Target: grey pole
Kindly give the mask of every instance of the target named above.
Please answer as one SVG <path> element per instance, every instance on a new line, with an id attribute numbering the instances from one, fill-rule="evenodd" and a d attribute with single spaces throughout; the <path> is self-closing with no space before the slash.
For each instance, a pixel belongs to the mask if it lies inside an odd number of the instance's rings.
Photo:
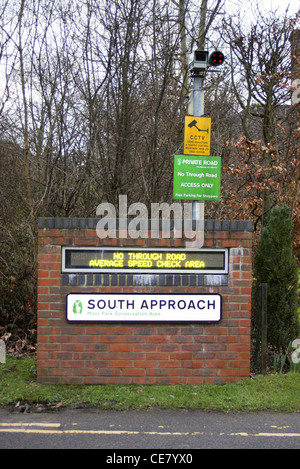
<path id="1" fill-rule="evenodd" d="M 193 85 L 192 95 L 189 101 L 188 110 L 189 115 L 197 117 L 203 116 L 204 112 L 204 105 L 203 82 L 206 70 L 209 65 L 218 66 L 223 64 L 224 56 L 222 52 L 218 51 L 213 52 L 209 58 L 208 51 L 194 51 L 190 56 L 189 69 L 192 71 Z M 197 221 L 204 220 L 204 201 L 198 201 L 193 201 L 192 208 L 192 213 L 193 221 Z"/>
<path id="2" fill-rule="evenodd" d="M 203 85 L 203 77 L 199 75 L 195 75 L 193 81 L 193 115 L 199 117 L 203 116 L 204 112 L 204 99 L 202 87 Z"/>
<path id="3" fill-rule="evenodd" d="M 204 113 L 204 97 L 202 88 L 203 84 L 203 78 L 202 74 L 194 74 L 193 80 L 193 84 L 192 99 L 190 103 L 190 107 L 189 109 L 191 115 L 201 117 Z M 193 221 L 198 221 L 196 220 L 204 219 L 204 202 L 198 201 L 193 201 L 192 206 L 192 213 Z"/>

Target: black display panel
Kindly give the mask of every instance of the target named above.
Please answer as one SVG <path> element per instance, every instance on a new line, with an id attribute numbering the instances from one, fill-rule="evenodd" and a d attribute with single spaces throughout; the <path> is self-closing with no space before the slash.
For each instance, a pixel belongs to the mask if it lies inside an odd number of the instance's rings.
<path id="1" fill-rule="evenodd" d="M 62 272 L 121 272 L 158 273 L 162 272 L 185 273 L 213 273 L 215 274 L 228 273 L 228 249 L 202 249 L 198 250 L 158 249 L 117 248 L 95 247 L 62 247 Z"/>

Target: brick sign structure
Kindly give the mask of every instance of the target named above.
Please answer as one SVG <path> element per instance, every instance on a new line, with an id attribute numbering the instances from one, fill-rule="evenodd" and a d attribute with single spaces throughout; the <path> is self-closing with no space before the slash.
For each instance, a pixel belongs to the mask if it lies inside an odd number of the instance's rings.
<path id="1" fill-rule="evenodd" d="M 185 239 L 100 239 L 96 232 L 97 219 L 40 218 L 39 223 L 38 282 L 38 343 L 37 364 L 38 382 L 43 383 L 96 384 L 120 383 L 125 384 L 179 384 L 226 383 L 248 378 L 250 374 L 250 332 L 252 259 L 252 242 L 251 223 L 243 221 L 205 221 L 205 244 L 202 249 L 204 257 L 185 256 Z M 92 248 L 91 259 L 87 253 L 88 248 Z"/>

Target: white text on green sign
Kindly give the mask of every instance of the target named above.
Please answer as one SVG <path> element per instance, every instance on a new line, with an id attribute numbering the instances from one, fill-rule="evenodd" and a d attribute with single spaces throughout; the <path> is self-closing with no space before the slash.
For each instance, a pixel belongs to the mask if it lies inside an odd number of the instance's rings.
<path id="1" fill-rule="evenodd" d="M 220 157 L 193 156 L 189 155 L 174 155 L 174 174 L 173 197 L 175 199 L 181 199 L 202 200 L 215 201 L 220 200 L 221 159 Z"/>

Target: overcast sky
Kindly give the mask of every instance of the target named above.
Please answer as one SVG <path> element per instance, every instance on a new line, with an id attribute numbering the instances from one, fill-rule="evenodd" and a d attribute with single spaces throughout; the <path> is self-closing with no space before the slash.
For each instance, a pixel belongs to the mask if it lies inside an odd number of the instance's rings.
<path id="1" fill-rule="evenodd" d="M 300 5 L 299 0 L 281 1 L 283 0 L 264 0 L 260 3 L 264 8 L 267 11 L 271 11 L 278 10 L 278 12 L 280 12 L 284 13 L 287 8 L 288 6 L 289 8 L 290 13 L 295 13 L 300 9 Z"/>
<path id="2" fill-rule="evenodd" d="M 255 9 L 255 6 L 258 2 L 259 7 L 262 12 L 278 11 L 278 13 L 285 13 L 288 6 L 290 15 L 294 14 L 300 10 L 300 4 L 299 0 L 259 0 L 261 1 L 253 0 L 225 0 L 225 6 L 226 12 L 232 11 L 232 12 L 240 10 L 242 14 L 250 14 L 251 9 Z"/>

